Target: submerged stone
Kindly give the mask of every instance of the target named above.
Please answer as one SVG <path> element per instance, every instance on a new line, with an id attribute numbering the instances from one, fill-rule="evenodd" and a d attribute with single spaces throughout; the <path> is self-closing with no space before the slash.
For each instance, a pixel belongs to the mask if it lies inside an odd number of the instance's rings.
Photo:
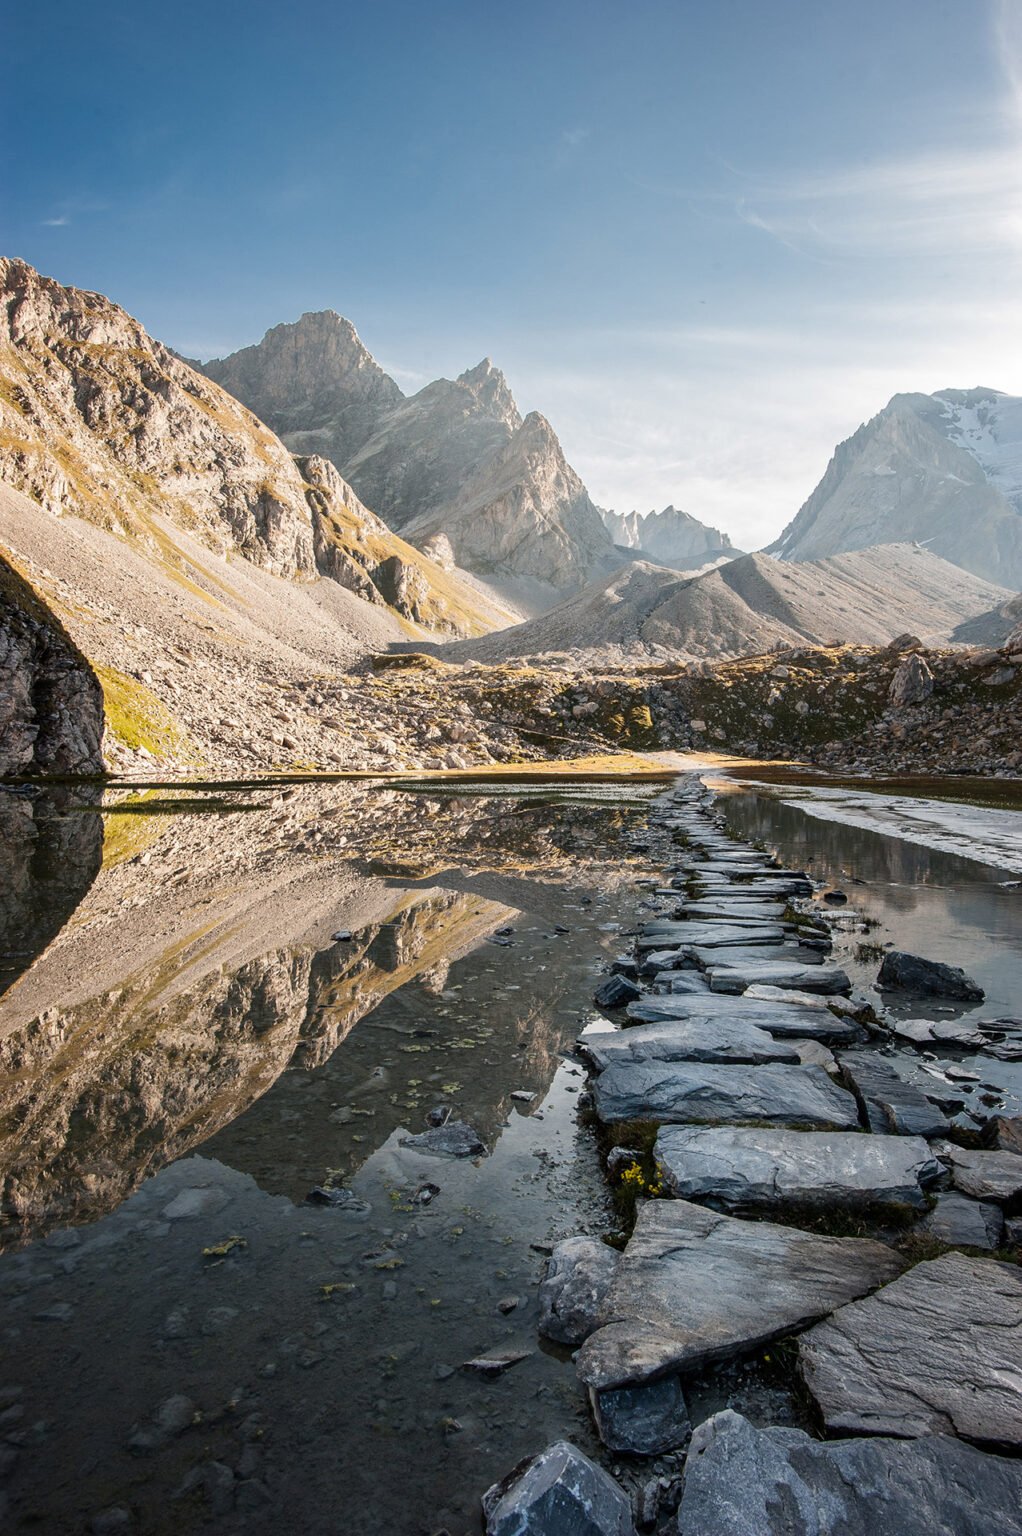
<path id="1" fill-rule="evenodd" d="M 461 1158 L 485 1154 L 485 1148 L 477 1133 L 466 1123 L 458 1121 L 449 1121 L 444 1125 L 432 1128 L 420 1134 L 402 1139 L 401 1146 L 439 1155 L 448 1155 Z"/>
<path id="2" fill-rule="evenodd" d="M 982 1443 L 1018 1450 L 1022 1445 L 1022 1273 L 1017 1266 L 951 1252 L 935 1260 L 919 1264 L 869 1298 L 846 1305 L 799 1340 L 800 1370 L 829 1430 L 840 1433 L 892 1434 L 904 1437 L 951 1433 Z"/>
<path id="3" fill-rule="evenodd" d="M 505 1479 L 491 1487 L 482 1499 L 486 1536 L 633 1536 L 630 1501 L 607 1473 L 568 1441 L 559 1441 L 515 1468 Z"/>
<path id="4" fill-rule="evenodd" d="M 603 1304 L 608 1321 L 584 1342 L 577 1361 L 580 1380 L 595 1393 L 647 1382 L 670 1373 L 688 1374 L 710 1363 L 745 1353 L 821 1316 L 899 1273 L 900 1259 L 885 1245 L 868 1240 L 825 1237 L 764 1221 L 741 1221 L 684 1201 L 655 1200 L 641 1205 L 636 1225 Z"/>
<path id="5" fill-rule="evenodd" d="M 822 1068 L 767 1064 L 761 1066 L 643 1061 L 610 1065 L 594 1082 L 593 1094 L 597 1115 L 604 1121 L 643 1119 L 672 1123 L 756 1123 L 822 1129 L 857 1129 L 859 1122 L 855 1098 L 836 1085 Z"/>
<path id="6" fill-rule="evenodd" d="M 731 1409 L 722 1411 L 700 1425 L 694 1433 L 686 1460 L 678 1529 L 685 1536 L 859 1536 L 1002 1536 L 1018 1527 L 1018 1512 L 1022 1504 L 1022 1463 L 987 1454 L 950 1437 L 933 1436 L 912 1440 L 874 1438 L 818 1442 L 799 1429 L 780 1427 L 758 1429 Z"/>
<path id="7" fill-rule="evenodd" d="M 818 1208 L 862 1208 L 870 1206 L 911 1206 L 922 1210 L 926 1199 L 922 1185 L 937 1178 L 942 1170 L 923 1139 L 838 1132 L 815 1132 L 753 1128 L 664 1126 L 658 1134 L 655 1154 L 665 1185 L 677 1196 L 739 1210 L 768 1209 L 783 1201 Z"/>

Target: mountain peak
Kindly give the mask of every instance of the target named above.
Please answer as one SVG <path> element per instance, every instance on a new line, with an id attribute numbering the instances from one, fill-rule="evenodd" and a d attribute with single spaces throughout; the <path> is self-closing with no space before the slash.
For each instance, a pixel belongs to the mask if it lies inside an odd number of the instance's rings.
<path id="1" fill-rule="evenodd" d="M 456 382 L 470 391 L 478 403 L 488 413 L 514 430 L 520 425 L 521 420 L 515 400 L 503 372 L 493 364 L 489 357 L 485 357 L 480 363 L 460 375 Z"/>

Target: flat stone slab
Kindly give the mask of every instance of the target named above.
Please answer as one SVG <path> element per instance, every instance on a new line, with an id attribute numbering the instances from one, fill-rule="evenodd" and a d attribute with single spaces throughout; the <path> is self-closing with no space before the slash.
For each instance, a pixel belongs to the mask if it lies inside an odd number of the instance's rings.
<path id="1" fill-rule="evenodd" d="M 594 1392 L 621 1388 L 667 1375 L 691 1373 L 712 1362 L 746 1353 L 827 1313 L 894 1277 L 901 1267 L 898 1258 L 886 1245 L 863 1239 L 825 1237 L 769 1222 L 738 1220 L 688 1202 L 655 1200 L 642 1203 L 634 1230 L 603 1305 L 607 1322 L 589 1337 L 576 1358 L 580 1380 Z"/>
<path id="2" fill-rule="evenodd" d="M 960 1020 L 893 1019 L 890 1026 L 893 1033 L 900 1038 L 919 1045 L 930 1045 L 934 1044 L 972 1050 L 980 1050 L 993 1043 L 989 1036 Z"/>
<path id="3" fill-rule="evenodd" d="M 723 1016 L 741 1019 L 766 1030 L 777 1038 L 815 1039 L 831 1045 L 845 1045 L 862 1042 L 862 1030 L 853 1023 L 836 1017 L 825 1010 L 811 1009 L 801 1006 L 749 999 L 748 995 L 730 996 L 701 992 L 694 994 L 651 996 L 626 1007 L 626 1020 L 630 1023 L 652 1023 L 681 1018 L 710 1018 Z M 676 973 L 682 977 L 689 973 Z"/>
<path id="4" fill-rule="evenodd" d="M 1002 1536 L 1019 1529 L 1019 1511 L 1022 1506 L 1022 1463 L 982 1452 L 949 1436 L 929 1436 L 912 1440 L 874 1438 L 819 1442 L 800 1430 L 786 1427 L 756 1428 L 738 1413 L 726 1409 L 696 1427 L 688 1452 L 677 1529 L 687 1536 L 885 1536 Z"/>
<path id="5" fill-rule="evenodd" d="M 1016 1266 L 954 1253 L 919 1264 L 872 1297 L 844 1307 L 799 1340 L 800 1370 L 830 1432 L 889 1434 L 905 1437 L 950 1433 L 991 1446 L 1022 1448 L 1022 1271 Z"/>
<path id="6" fill-rule="evenodd" d="M 617 1063 L 656 1061 L 669 1062 L 799 1063 L 800 1057 L 793 1048 L 775 1040 L 770 1034 L 750 1023 L 721 1015 L 711 1019 L 696 1018 L 630 1027 L 619 1031 L 594 1029 L 583 1034 L 577 1042 L 598 1073 Z"/>
<path id="7" fill-rule="evenodd" d="M 726 946 L 773 944 L 780 943 L 785 937 L 785 930 L 780 924 L 753 920 L 727 923 L 665 920 L 659 923 L 644 925 L 635 945 L 639 951 L 657 950 L 697 944 L 715 948 Z"/>
<path id="8" fill-rule="evenodd" d="M 783 914 L 783 904 L 779 902 L 766 902 L 761 900 L 743 899 L 706 898 L 685 902 L 683 909 L 685 920 L 708 919 L 722 920 L 751 918 L 769 922 L 780 922 Z"/>
<path id="9" fill-rule="evenodd" d="M 646 1061 L 611 1065 L 594 1081 L 592 1092 L 597 1115 L 605 1122 L 644 1119 L 665 1123 L 739 1124 L 755 1122 L 777 1126 L 851 1130 L 859 1128 L 858 1108 L 852 1095 L 837 1086 L 823 1069 L 812 1066 L 774 1064 L 754 1066 Z"/>
<path id="10" fill-rule="evenodd" d="M 965 1149 L 949 1143 L 939 1148 L 941 1157 L 950 1160 L 952 1171 L 952 1182 L 957 1189 L 976 1200 L 990 1200 L 1004 1206 L 1013 1212 L 1022 1204 L 1022 1157 L 1011 1151 Z"/>
<path id="11" fill-rule="evenodd" d="M 938 1195 L 936 1205 L 919 1224 L 915 1230 L 946 1245 L 992 1250 L 1000 1247 L 1004 1229 L 1004 1220 L 1000 1207 L 992 1203 L 972 1199 L 954 1189 Z"/>
<path id="12" fill-rule="evenodd" d="M 903 1079 L 885 1059 L 875 1052 L 845 1052 L 840 1058 L 842 1073 L 862 1102 L 870 1129 L 875 1132 L 930 1137 L 947 1134 L 949 1123 L 942 1111 L 928 1100 L 918 1088 Z"/>
<path id="13" fill-rule="evenodd" d="M 851 980 L 840 967 L 823 964 L 813 965 L 766 959 L 760 962 L 750 962 L 736 967 L 714 966 L 707 971 L 712 992 L 741 993 L 749 986 L 764 983 L 784 988 L 817 993 L 848 994 L 851 990 Z"/>
<path id="14" fill-rule="evenodd" d="M 659 1131 L 655 1152 L 665 1186 L 682 1199 L 710 1202 L 727 1210 L 762 1210 L 786 1202 L 813 1207 L 861 1209 L 874 1206 L 906 1206 L 922 1209 L 927 1201 L 923 1187 L 940 1176 L 942 1169 L 923 1139 L 838 1132 L 811 1132 L 759 1128 L 666 1126 Z"/>
<path id="15" fill-rule="evenodd" d="M 790 965 L 807 965 L 820 966 L 823 958 L 816 952 L 806 952 L 792 942 L 787 940 L 768 949 L 746 945 L 732 945 L 714 948 L 701 945 L 686 945 L 681 948 L 683 956 L 701 970 L 708 972 L 713 968 L 740 969 L 746 966 L 757 966 L 767 959 Z"/>

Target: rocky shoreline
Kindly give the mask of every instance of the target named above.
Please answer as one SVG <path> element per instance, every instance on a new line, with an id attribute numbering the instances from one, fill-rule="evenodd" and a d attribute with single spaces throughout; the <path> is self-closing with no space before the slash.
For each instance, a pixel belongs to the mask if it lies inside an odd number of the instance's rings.
<path id="1" fill-rule="evenodd" d="M 941 1049 L 1014 1049 L 1022 1045 L 1022 1021 L 899 1021 L 893 1029 L 831 961 L 832 937 L 807 876 L 731 839 L 709 791 L 690 775 L 654 804 L 650 831 L 672 851 L 658 894 L 673 910 L 644 924 L 596 997 L 603 1011 L 581 1034 L 578 1047 L 592 1074 L 587 1106 L 621 1210 L 634 1209 L 634 1227 L 613 1246 L 592 1237 L 571 1237 L 554 1249 L 540 1292 L 540 1333 L 570 1350 L 610 1465 L 610 1474 L 566 1441 L 550 1446 L 489 1491 L 482 1501 L 488 1536 L 550 1536 L 569 1530 L 604 1536 L 654 1530 L 696 1536 L 849 1532 L 1018 1531 L 1022 1500 L 1022 1124 L 994 1116 L 971 1133 L 952 1121 L 940 1103 L 898 1074 L 897 1058 L 941 1037 Z M 699 1379 L 708 1370 L 772 1351 L 783 1354 L 804 1422 L 755 1425 L 730 1405 L 698 1422 Z M 950 966 L 889 954 L 880 983 L 898 996 L 983 998 L 973 982 Z"/>

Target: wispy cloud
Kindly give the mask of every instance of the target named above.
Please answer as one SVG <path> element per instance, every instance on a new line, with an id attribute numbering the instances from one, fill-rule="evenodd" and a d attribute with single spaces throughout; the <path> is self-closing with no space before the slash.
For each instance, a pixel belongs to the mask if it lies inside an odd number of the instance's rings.
<path id="1" fill-rule="evenodd" d="M 54 228 L 69 226 L 71 222 L 69 215 L 61 215 L 46 219 L 41 221 L 42 226 Z"/>

